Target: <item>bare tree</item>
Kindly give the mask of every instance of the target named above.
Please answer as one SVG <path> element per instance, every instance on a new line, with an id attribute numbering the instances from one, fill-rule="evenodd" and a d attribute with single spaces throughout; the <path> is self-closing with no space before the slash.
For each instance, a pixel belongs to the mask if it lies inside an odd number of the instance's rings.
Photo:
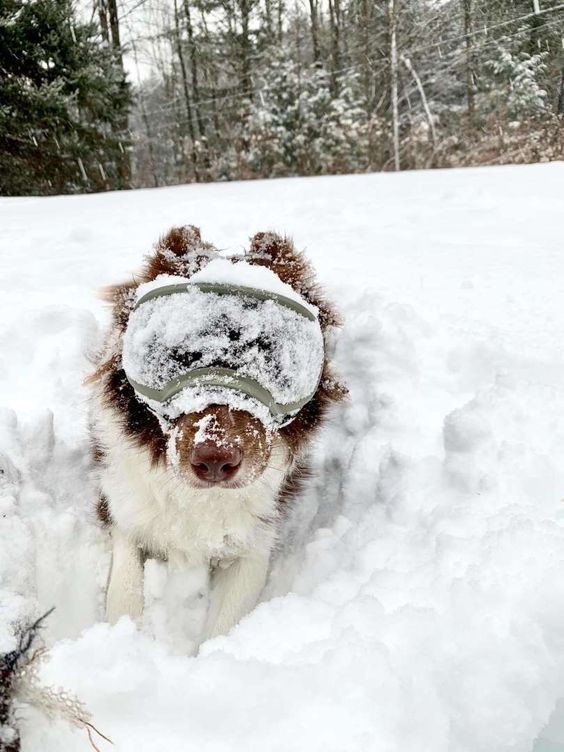
<path id="1" fill-rule="evenodd" d="M 466 53 L 466 94 L 468 117 L 470 122 L 474 121 L 475 111 L 475 77 L 474 64 L 473 41 L 473 13 L 472 0 L 462 0 L 463 6 L 463 19 Z"/>
<path id="2" fill-rule="evenodd" d="M 309 0 L 310 24 L 312 43 L 313 60 L 316 65 L 319 62 L 320 58 L 319 35 L 318 20 L 318 0 Z"/>
<path id="3" fill-rule="evenodd" d="M 108 12 L 105 0 L 95 0 L 95 11 L 97 11 L 101 34 L 105 42 L 109 43 L 109 31 Z"/>
<path id="4" fill-rule="evenodd" d="M 241 90 L 251 101 L 253 97 L 251 65 L 252 45 L 250 34 L 250 19 L 253 0 L 237 0 L 239 7 L 241 22 L 240 47 L 241 69 Z"/>
<path id="5" fill-rule="evenodd" d="M 503 161 L 511 150 L 512 159 L 539 158 L 539 154 L 558 154 L 558 130 L 550 116 L 564 111 L 564 73 L 557 22 L 564 15 L 557 0 L 458 0 L 417 3 L 400 0 L 329 0 L 325 5 L 318 0 L 176 0 L 155 26 L 151 41 L 157 51 L 167 50 L 154 60 L 161 82 L 157 94 L 146 91 L 137 98 L 135 127 L 145 134 L 138 147 L 145 150 L 146 181 L 156 183 L 288 174 L 319 174 L 329 170 L 392 169 L 472 163 L 479 160 Z M 340 145 L 338 159 L 329 159 L 325 151 L 334 147 L 340 116 L 349 121 L 351 137 Z M 96 12 L 106 18 L 108 39 L 112 39 L 108 0 L 97 0 Z M 542 55 L 530 50 L 531 21 L 536 19 Z M 319 121 L 332 116 L 338 124 L 328 130 L 326 146 L 320 136 Z M 511 91 L 513 109 L 522 87 L 525 110 L 511 113 L 505 104 Z M 544 128 L 544 122 L 553 124 L 527 138 L 527 128 Z M 294 141 L 312 145 L 309 149 L 296 150 Z M 317 76 L 318 93 L 306 82 Z M 269 143 L 279 154 L 264 155 Z M 543 106 L 534 110 L 536 91 Z M 264 123 L 272 125 L 267 139 L 264 135 Z M 156 8 L 164 8 L 157 0 L 146 0 Z M 287 159 L 286 152 L 301 154 Z M 155 164 L 154 176 L 147 166 Z M 523 60 L 528 67 L 523 77 Z"/>
<path id="6" fill-rule="evenodd" d="M 401 59 L 405 66 L 412 76 L 415 82 L 420 95 L 427 120 L 433 146 L 433 150 L 435 150 L 437 146 L 437 139 L 435 126 L 426 95 L 420 78 L 413 66 L 411 61 L 407 56 L 402 55 Z"/>
<path id="7" fill-rule="evenodd" d="M 401 167 L 400 160 L 399 125 L 398 90 L 398 61 L 397 38 L 397 18 L 395 0 L 388 0 L 389 45 L 390 75 L 390 92 L 392 116 L 392 137 L 393 143 L 394 165 L 395 170 L 399 171 Z"/>
<path id="8" fill-rule="evenodd" d="M 99 0 L 101 12 L 100 17 L 104 24 L 109 24 L 109 37 L 117 71 L 120 77 L 120 86 L 124 88 L 128 86 L 125 72 L 120 34 L 120 29 L 117 0 Z M 120 140 L 121 154 L 118 167 L 119 188 L 131 188 L 131 165 L 129 152 Z M 126 113 L 116 124 L 116 130 L 115 135 L 119 138 L 124 139 L 129 129 L 128 117 Z M 108 34 L 108 26 L 102 27 L 102 34 Z"/>
<path id="9" fill-rule="evenodd" d="M 200 105 L 200 95 L 198 71 L 198 56 L 195 42 L 190 5 L 190 0 L 183 0 L 183 4 L 188 38 L 192 86 L 192 91 L 194 106 L 196 114 L 199 132 L 200 136 L 205 138 L 205 128 Z"/>
<path id="10" fill-rule="evenodd" d="M 332 85 L 334 96 L 338 91 L 338 76 L 341 65 L 341 50 L 340 31 L 341 17 L 340 0 L 329 0 L 328 4 L 331 34 L 331 43 L 330 47 L 331 51 Z"/>
<path id="11" fill-rule="evenodd" d="M 184 56 L 180 29 L 180 25 L 177 0 L 174 0 L 174 36 L 177 56 L 179 61 L 186 112 L 187 131 L 190 139 L 190 151 L 193 170 L 195 180 L 199 183 L 199 175 L 195 131 L 193 119 L 192 105 L 189 87 L 187 70 Z"/>
<path id="12" fill-rule="evenodd" d="M 564 115 L 564 62 L 563 64 L 560 79 L 560 83 L 558 100 L 557 109 L 557 114 Z M 562 39 L 562 46 L 564 50 L 564 36 Z"/>

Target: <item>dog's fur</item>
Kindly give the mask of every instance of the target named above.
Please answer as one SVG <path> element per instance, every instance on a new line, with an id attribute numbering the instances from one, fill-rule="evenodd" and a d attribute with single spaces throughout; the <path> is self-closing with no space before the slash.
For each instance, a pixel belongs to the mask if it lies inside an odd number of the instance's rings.
<path id="1" fill-rule="evenodd" d="M 342 398 L 346 390 L 332 378 L 326 361 L 317 394 L 288 425 L 271 434 L 249 413 L 213 404 L 201 413 L 183 415 L 167 427 L 142 401 L 138 400 L 121 367 L 122 339 L 132 307 L 136 287 L 164 273 L 188 277 L 215 257 L 216 249 L 202 241 L 197 227 L 174 228 L 158 242 L 142 273 L 135 280 L 109 289 L 105 297 L 113 304 L 113 322 L 98 369 L 89 380 L 92 386 L 92 435 L 101 488 L 99 518 L 110 527 L 113 544 L 113 558 L 107 594 L 107 618 L 111 623 L 126 614 L 135 619 L 141 616 L 143 604 L 143 561 L 146 556 L 166 559 L 175 567 L 205 563 L 212 572 L 211 600 L 203 639 L 225 633 L 253 608 L 265 583 L 270 555 L 276 539 L 278 522 L 284 506 L 298 494 L 307 472 L 305 452 L 330 403 Z M 334 310 L 325 300 L 313 280 L 311 267 L 290 241 L 268 232 L 253 237 L 249 253 L 239 258 L 249 263 L 267 266 L 319 310 L 322 330 L 339 322 Z M 197 479 L 190 461 L 201 420 L 204 416 L 218 442 L 242 450 L 243 460 L 235 480 L 212 484 Z"/>

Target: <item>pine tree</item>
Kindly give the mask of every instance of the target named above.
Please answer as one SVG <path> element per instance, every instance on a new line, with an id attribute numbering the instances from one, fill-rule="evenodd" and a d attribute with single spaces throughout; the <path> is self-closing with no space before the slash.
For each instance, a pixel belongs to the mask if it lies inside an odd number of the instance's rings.
<path id="1" fill-rule="evenodd" d="M 256 175 L 309 175 L 357 171 L 365 168 L 367 151 L 365 115 L 360 103 L 359 86 L 354 76 L 341 76 L 338 81 L 339 95 L 332 96 L 332 79 L 328 72 L 317 64 L 300 68 L 296 61 L 274 52 L 268 66 L 262 73 L 260 98 L 253 104 L 247 126 L 251 137 L 247 163 Z"/>
<path id="2" fill-rule="evenodd" d="M 489 89 L 485 95 L 482 109 L 486 112 L 490 110 L 499 111 L 504 109 L 510 117 L 517 118 L 539 113 L 545 109 L 547 101 L 547 93 L 539 83 L 546 67 L 544 61 L 546 53 L 531 54 L 525 52 L 518 54 L 513 54 L 503 46 L 499 46 L 496 51 L 495 59 L 489 61 L 488 65 L 493 74 Z"/>
<path id="3" fill-rule="evenodd" d="M 119 176 L 128 135 L 122 130 L 132 96 L 111 51 L 97 34 L 94 25 L 77 22 L 70 0 L 0 0 L 0 195 L 72 193 L 122 187 Z"/>

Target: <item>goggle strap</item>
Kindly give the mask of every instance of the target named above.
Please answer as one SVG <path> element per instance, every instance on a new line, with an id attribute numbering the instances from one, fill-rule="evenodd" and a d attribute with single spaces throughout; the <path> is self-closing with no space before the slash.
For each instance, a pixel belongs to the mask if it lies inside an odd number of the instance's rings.
<path id="1" fill-rule="evenodd" d="M 135 311 L 143 304 L 153 299 L 170 295 L 189 292 L 192 287 L 206 293 L 250 298 L 262 301 L 271 300 L 281 306 L 287 308 L 312 321 L 316 321 L 317 317 L 314 313 L 299 302 L 284 295 L 255 288 L 224 283 L 198 282 L 187 282 L 162 286 L 149 291 L 138 300 L 134 308 Z"/>
<path id="2" fill-rule="evenodd" d="M 292 415 L 298 411 L 314 397 L 318 387 L 319 381 L 312 393 L 306 397 L 290 403 L 277 403 L 270 391 L 250 377 L 241 375 L 234 369 L 219 367 L 205 367 L 191 370 L 173 379 L 159 389 L 146 386 L 135 381 L 126 374 L 127 379 L 137 393 L 151 400 L 162 403 L 166 402 L 177 394 L 183 389 L 190 386 L 218 387 L 232 389 L 253 398 L 266 406 L 273 417 L 279 420 Z"/>

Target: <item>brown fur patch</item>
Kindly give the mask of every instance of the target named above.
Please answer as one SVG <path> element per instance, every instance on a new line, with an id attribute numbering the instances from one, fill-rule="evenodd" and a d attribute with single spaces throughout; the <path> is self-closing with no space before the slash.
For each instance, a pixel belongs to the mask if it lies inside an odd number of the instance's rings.
<path id="1" fill-rule="evenodd" d="M 110 371 L 104 386 L 104 399 L 109 407 L 113 408 L 121 418 L 124 432 L 139 445 L 146 447 L 149 451 L 154 465 L 165 459 L 167 441 L 161 429 L 158 419 L 144 403 L 137 399 L 133 388 L 127 379 L 123 369 L 115 363 Z"/>
<path id="2" fill-rule="evenodd" d="M 181 469 L 190 480 L 195 481 L 191 465 L 191 455 L 202 420 L 206 420 L 205 436 L 221 446 L 234 447 L 242 451 L 243 458 L 241 469 L 235 478 L 234 485 L 241 486 L 251 482 L 263 472 L 269 460 L 271 448 L 271 442 L 262 423 L 245 411 L 231 409 L 224 405 L 213 405 L 200 412 L 187 414 L 178 419 L 177 424 L 179 428 L 176 445 Z"/>
<path id="3" fill-rule="evenodd" d="M 104 301 L 112 305 L 112 313 L 113 325 L 117 327 L 118 331 L 124 332 L 126 328 L 130 313 L 134 303 L 135 291 L 139 285 L 136 281 L 132 280 L 131 281 L 106 287 L 101 292 L 101 296 Z"/>
<path id="4" fill-rule="evenodd" d="M 279 492 L 278 499 L 279 508 L 282 510 L 289 508 L 294 501 L 300 496 L 311 477 L 311 469 L 307 460 L 302 458 L 294 466 L 291 471 L 286 477 Z"/>
<path id="5" fill-rule="evenodd" d="M 280 236 L 272 232 L 259 232 L 252 238 L 249 253 L 243 258 L 251 264 L 268 267 L 284 282 L 290 286 L 310 303 L 319 309 L 319 319 L 323 329 L 331 325 L 339 325 L 341 321 L 336 311 L 325 298 L 319 285 L 317 284 L 312 266 L 302 253 L 296 250 L 294 244 L 289 238 Z"/>
<path id="6" fill-rule="evenodd" d="M 160 238 L 155 247 L 153 253 L 148 259 L 139 281 L 142 282 L 151 281 L 161 274 L 168 274 L 189 277 L 204 266 L 217 255 L 217 249 L 211 244 L 202 241 L 199 228 L 192 225 L 172 228 L 167 234 Z"/>
<path id="7" fill-rule="evenodd" d="M 104 527 L 110 527 L 112 523 L 112 519 L 107 498 L 101 493 L 96 508 L 97 517 Z"/>
<path id="8" fill-rule="evenodd" d="M 95 465 L 99 465 L 102 464 L 105 458 L 105 453 L 103 449 L 98 442 L 94 441 L 93 440 L 91 448 L 91 453 L 92 459 Z"/>

